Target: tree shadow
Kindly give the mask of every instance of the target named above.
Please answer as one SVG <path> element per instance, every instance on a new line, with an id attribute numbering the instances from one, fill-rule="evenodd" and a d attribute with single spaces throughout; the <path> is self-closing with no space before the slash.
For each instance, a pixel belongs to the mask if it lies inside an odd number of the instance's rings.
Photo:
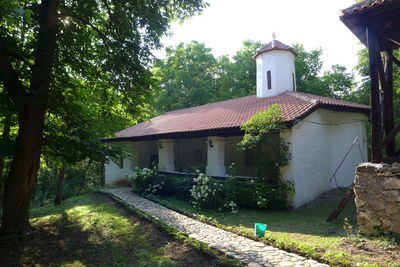
<path id="1" fill-rule="evenodd" d="M 90 197 L 100 204 L 88 203 L 77 208 L 87 209 L 88 212 L 75 214 L 68 210 L 71 206 L 68 202 L 63 209 L 59 209 L 48 217 L 33 216 L 41 221 L 34 221 L 35 233 L 21 240 L 0 241 L 0 266 L 37 266 L 59 266 L 65 264 L 69 264 L 73 266 L 171 266 L 173 262 L 182 263 L 184 267 L 187 263 L 194 262 L 199 266 L 213 266 L 213 259 L 183 244 L 178 243 L 169 235 L 157 227 L 120 207 L 107 197 L 94 195 Z M 110 218 L 106 222 L 102 221 L 102 217 Z"/>

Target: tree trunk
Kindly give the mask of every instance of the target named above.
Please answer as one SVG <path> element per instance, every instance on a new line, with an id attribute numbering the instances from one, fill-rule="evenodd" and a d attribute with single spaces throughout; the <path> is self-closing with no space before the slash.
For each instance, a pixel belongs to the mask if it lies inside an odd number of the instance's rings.
<path id="1" fill-rule="evenodd" d="M 61 205 L 63 195 L 64 179 L 65 181 L 66 167 L 64 163 L 63 163 L 59 171 L 58 179 L 57 181 L 56 194 L 54 202 L 55 207 L 56 206 Z"/>
<path id="2" fill-rule="evenodd" d="M 4 185 L 5 177 L 4 173 L 5 163 L 5 156 L 0 156 L 0 209 L 2 209 L 3 203 L 3 197 Z M 11 125 L 11 120 L 8 116 L 5 120 L 4 125 L 2 136 L 1 138 L 4 140 L 10 139 L 9 138 L 10 131 Z"/>
<path id="3" fill-rule="evenodd" d="M 1 139 L 5 140 L 9 139 L 10 133 L 11 124 L 11 120 L 10 118 L 6 118 L 4 124 L 4 126 L 3 131 Z M 3 179 L 4 175 L 3 175 L 5 163 L 5 158 L 4 156 L 0 156 L 0 190 L 2 189 L 3 185 Z"/>
<path id="4" fill-rule="evenodd" d="M 5 184 L 4 195 L 4 201 L 1 234 L 22 234 L 30 230 L 29 219 L 29 211 L 32 192 L 33 187 L 36 182 L 40 159 L 44 116 L 45 108 L 38 109 L 28 106 L 19 128 L 19 132 L 15 142 L 16 146 L 8 177 Z"/>
<path id="5" fill-rule="evenodd" d="M 12 66 L 8 51 L 5 51 L 0 54 L 0 70 L 7 74 L 3 84 L 6 91 L 17 107 L 19 128 L 17 137 L 15 143 L 15 149 L 8 176 L 6 180 L 4 192 L 4 205 L 2 217 L 2 223 L 0 231 L 0 235 L 17 235 L 24 234 L 30 230 L 29 217 L 29 211 L 32 191 L 37 179 L 41 153 L 45 113 L 46 111 L 54 59 L 56 43 L 57 25 L 58 17 L 57 13 L 58 5 L 58 0 L 42 0 L 39 21 L 39 28 L 35 50 L 35 62 L 32 68 L 29 91 L 25 90 Z"/>

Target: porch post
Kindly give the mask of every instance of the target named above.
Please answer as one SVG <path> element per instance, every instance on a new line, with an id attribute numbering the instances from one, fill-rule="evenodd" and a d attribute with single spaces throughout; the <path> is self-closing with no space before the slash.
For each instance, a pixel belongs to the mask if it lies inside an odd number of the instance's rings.
<path id="1" fill-rule="evenodd" d="M 208 137 L 207 142 L 207 161 L 206 172 L 208 175 L 215 176 L 223 176 L 226 174 L 225 159 L 225 138 L 223 137 Z"/>
<path id="2" fill-rule="evenodd" d="M 158 140 L 158 150 L 159 160 L 158 169 L 161 171 L 168 171 L 172 172 L 175 171 L 174 152 L 174 140 L 172 139 L 162 139 Z"/>
<path id="3" fill-rule="evenodd" d="M 382 152 L 381 148 L 382 140 L 382 123 L 381 104 L 380 89 L 379 91 L 378 57 L 380 50 L 379 44 L 375 29 L 371 25 L 366 28 L 367 41 L 368 43 L 369 67 L 371 92 L 370 96 L 371 104 L 371 113 L 372 143 L 371 145 L 372 149 L 371 154 L 372 162 L 380 162 L 382 158 Z"/>

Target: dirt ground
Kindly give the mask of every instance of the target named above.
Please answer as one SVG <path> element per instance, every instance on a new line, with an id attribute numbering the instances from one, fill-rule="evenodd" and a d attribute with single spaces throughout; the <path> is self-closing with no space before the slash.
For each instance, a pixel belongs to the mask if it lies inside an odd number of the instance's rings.
<path id="1" fill-rule="evenodd" d="M 356 217 L 352 218 L 353 228 L 353 235 L 344 238 L 340 246 L 341 250 L 361 260 L 360 261 L 381 266 L 400 266 L 400 235 L 396 236 L 386 236 L 376 237 L 361 235 L 357 235 Z M 333 189 L 320 195 L 313 201 L 306 206 L 312 207 L 321 203 L 330 202 L 339 204 L 347 189 Z M 347 205 L 352 205 L 349 203 L 354 203 L 354 195 Z"/>

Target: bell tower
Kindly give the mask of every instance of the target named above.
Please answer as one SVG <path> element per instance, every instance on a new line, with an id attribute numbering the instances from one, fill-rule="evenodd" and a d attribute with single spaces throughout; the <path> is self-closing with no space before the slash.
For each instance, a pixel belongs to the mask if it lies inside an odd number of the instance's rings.
<path id="1" fill-rule="evenodd" d="M 277 40 L 273 39 L 273 40 L 257 51 L 253 58 L 256 62 L 257 70 L 257 97 L 269 97 L 281 94 L 286 91 L 296 91 L 296 81 L 294 60 L 298 53 L 291 47 Z"/>

